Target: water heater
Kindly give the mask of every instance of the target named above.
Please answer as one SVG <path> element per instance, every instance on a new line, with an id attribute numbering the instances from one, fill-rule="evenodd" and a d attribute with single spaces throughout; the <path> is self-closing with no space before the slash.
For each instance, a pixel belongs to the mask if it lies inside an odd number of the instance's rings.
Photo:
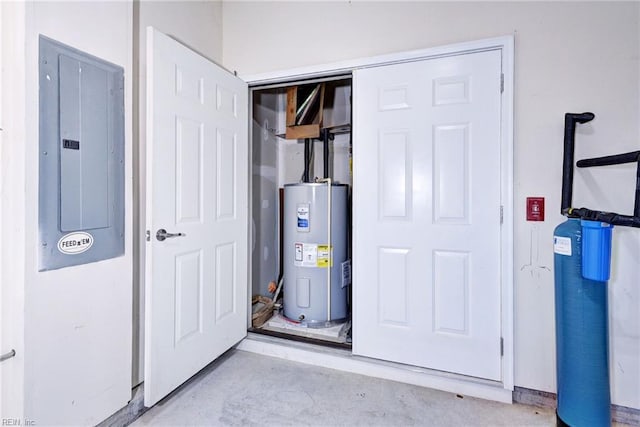
<path id="1" fill-rule="evenodd" d="M 350 267 L 347 248 L 348 238 L 348 186 L 343 184 L 308 183 L 285 184 L 284 193 L 283 225 L 284 289 L 284 314 L 287 318 L 304 323 L 312 327 L 321 327 L 346 319 L 348 315 L 347 298 L 347 286 L 350 280 Z"/>

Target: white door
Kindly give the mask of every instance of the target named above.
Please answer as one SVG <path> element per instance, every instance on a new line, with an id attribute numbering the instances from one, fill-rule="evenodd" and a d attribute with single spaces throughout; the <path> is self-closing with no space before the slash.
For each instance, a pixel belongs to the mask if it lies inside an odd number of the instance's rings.
<path id="1" fill-rule="evenodd" d="M 245 83 L 205 58 L 158 31 L 148 27 L 147 40 L 147 227 L 151 234 L 147 241 L 145 314 L 145 406 L 151 406 L 247 335 L 247 295 L 248 153 L 248 91 Z M 160 241 L 155 235 L 162 229 L 180 235 Z"/>
<path id="2" fill-rule="evenodd" d="M 501 192 L 500 146 L 501 112 L 501 52 L 497 50 L 359 70 L 354 73 L 354 344 L 355 354 L 494 380 L 501 380 L 501 298 L 501 222 L 500 218 Z"/>

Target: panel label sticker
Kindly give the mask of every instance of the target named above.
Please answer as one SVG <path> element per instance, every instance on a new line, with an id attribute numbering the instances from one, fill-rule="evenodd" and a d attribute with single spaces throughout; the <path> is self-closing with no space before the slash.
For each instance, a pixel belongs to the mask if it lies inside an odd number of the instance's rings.
<path id="1" fill-rule="evenodd" d="M 84 232 L 75 232 L 66 235 L 60 238 L 57 245 L 59 252 L 70 255 L 76 255 L 84 252 L 91 248 L 94 242 L 94 238 L 91 234 Z"/>
<path id="2" fill-rule="evenodd" d="M 330 262 L 330 267 L 333 267 L 333 260 L 332 247 L 331 250 L 331 259 L 329 259 L 330 254 L 328 245 L 318 245 L 317 256 L 317 267 L 327 267 Z"/>
<path id="3" fill-rule="evenodd" d="M 303 243 L 295 243 L 295 258 L 294 265 L 297 267 L 316 267 L 317 259 L 317 244 Z"/>
<path id="4" fill-rule="evenodd" d="M 304 232 L 309 232 L 309 204 L 297 204 L 297 231 Z"/>
<path id="5" fill-rule="evenodd" d="M 63 139 L 63 148 L 67 149 L 78 150 L 80 149 L 80 142 L 75 140 Z"/>
<path id="6" fill-rule="evenodd" d="M 329 254 L 328 245 L 323 245 L 315 243 L 305 243 L 295 242 L 295 252 L 294 265 L 297 267 L 320 268 L 327 267 L 329 264 Z M 331 257 L 331 266 L 333 266 L 333 257 Z M 333 248 L 331 248 L 331 255 L 333 255 Z"/>
<path id="7" fill-rule="evenodd" d="M 295 262 L 302 262 L 303 260 L 303 244 L 301 243 L 295 243 Z"/>
<path id="8" fill-rule="evenodd" d="M 554 253 L 567 256 L 572 256 L 572 247 L 571 238 L 567 237 L 554 236 Z"/>

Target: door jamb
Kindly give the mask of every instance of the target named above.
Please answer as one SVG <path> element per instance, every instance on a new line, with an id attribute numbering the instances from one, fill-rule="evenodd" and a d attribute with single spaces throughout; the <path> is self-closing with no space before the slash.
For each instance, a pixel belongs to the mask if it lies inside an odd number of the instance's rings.
<path id="1" fill-rule="evenodd" d="M 500 50 L 502 55 L 503 92 L 501 102 L 501 200 L 503 221 L 501 231 L 501 336 L 503 340 L 502 375 L 502 386 L 509 390 L 514 390 L 514 311 L 513 236 L 514 232 L 513 183 L 514 172 L 513 161 L 514 132 L 513 128 L 514 114 L 514 35 L 498 37 L 423 49 L 375 56 L 317 65 L 301 67 L 244 76 L 240 77 L 248 83 L 250 91 L 252 87 L 348 73 L 360 69 L 474 53 L 492 50 Z M 252 141 L 252 128 L 249 123 L 249 141 Z M 248 169 L 251 173 L 251 149 L 250 151 Z M 252 118 L 252 105 L 249 105 L 249 117 Z M 251 271 L 249 271 L 249 288 L 251 289 Z M 251 199 L 251 185 L 249 191 L 249 207 Z M 250 253 L 248 261 L 252 262 Z M 247 234 L 251 239 L 251 231 Z"/>

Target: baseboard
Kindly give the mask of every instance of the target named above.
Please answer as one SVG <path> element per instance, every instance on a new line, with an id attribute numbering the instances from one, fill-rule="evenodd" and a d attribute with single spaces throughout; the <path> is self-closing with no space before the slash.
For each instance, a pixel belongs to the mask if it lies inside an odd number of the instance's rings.
<path id="1" fill-rule="evenodd" d="M 127 405 L 97 425 L 96 427 L 118 427 L 127 426 L 132 423 L 149 409 L 144 406 L 144 382 L 134 388 L 132 391 L 132 398 Z"/>
<path id="2" fill-rule="evenodd" d="M 518 403 L 547 408 L 557 408 L 557 398 L 555 393 L 546 392 L 519 387 L 515 387 L 513 393 L 513 402 Z M 640 409 L 631 408 L 617 405 L 611 405 L 611 413 L 613 421 L 630 425 L 640 425 Z"/>

